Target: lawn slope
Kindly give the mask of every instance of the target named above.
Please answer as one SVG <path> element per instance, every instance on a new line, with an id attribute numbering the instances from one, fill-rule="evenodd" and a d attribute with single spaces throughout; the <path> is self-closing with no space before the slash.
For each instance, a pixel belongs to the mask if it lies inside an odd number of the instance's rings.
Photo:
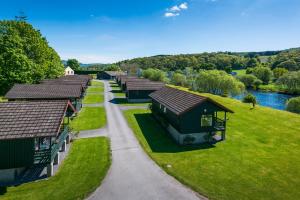
<path id="1" fill-rule="evenodd" d="M 258 106 L 252 110 L 250 105 L 242 103 L 236 100 L 221 97 L 208 94 L 202 94 L 210 97 L 235 111 L 235 113 L 229 115 L 226 141 L 218 143 L 214 146 L 204 145 L 199 146 L 183 147 L 177 146 L 156 121 L 152 117 L 149 111 L 145 110 L 133 110 L 123 111 L 137 138 L 148 154 L 167 172 L 191 187 L 196 191 L 212 199 L 224 199 L 228 200 L 237 199 L 273 199 L 280 199 L 291 200 L 298 199 L 300 195 L 300 125 L 300 119 L 299 115 Z"/>
<path id="2" fill-rule="evenodd" d="M 68 156 L 60 168 L 59 172 L 54 176 L 46 180 L 25 184 L 15 187 L 10 187 L 6 189 L 2 188 L 0 192 L 0 199 L 6 200 L 10 199 L 21 200 L 26 199 L 30 200 L 61 199 L 66 200 L 83 199 L 98 187 L 105 176 L 111 162 L 108 138 L 100 137 L 98 138 L 84 139 L 76 140 L 72 146 Z"/>

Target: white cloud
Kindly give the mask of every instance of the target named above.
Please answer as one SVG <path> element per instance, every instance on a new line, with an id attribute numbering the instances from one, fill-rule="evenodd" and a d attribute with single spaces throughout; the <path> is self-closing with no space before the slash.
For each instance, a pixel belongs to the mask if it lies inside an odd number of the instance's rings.
<path id="1" fill-rule="evenodd" d="M 167 12 L 165 12 L 164 16 L 168 18 L 170 17 L 174 17 L 179 16 L 181 11 L 188 9 L 188 4 L 189 3 L 186 2 L 182 3 L 178 5 L 172 6 L 173 7 L 167 9 L 166 8 Z"/>
<path id="2" fill-rule="evenodd" d="M 169 18 L 170 17 L 175 17 L 181 15 L 178 13 L 166 12 L 165 15 L 165 17 Z"/>
<path id="3" fill-rule="evenodd" d="M 181 10 L 180 7 L 179 7 L 176 5 L 167 10 L 173 11 L 171 12 L 176 12 Z"/>
<path id="4" fill-rule="evenodd" d="M 180 4 L 179 7 L 180 9 L 184 10 L 188 9 L 188 5 L 186 1 L 185 3 Z"/>

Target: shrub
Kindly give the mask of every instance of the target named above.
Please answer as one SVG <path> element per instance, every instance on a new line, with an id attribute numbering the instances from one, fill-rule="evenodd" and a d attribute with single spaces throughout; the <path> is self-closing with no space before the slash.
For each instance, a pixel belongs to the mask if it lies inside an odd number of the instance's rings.
<path id="1" fill-rule="evenodd" d="M 270 68 L 268 67 L 255 67 L 253 70 L 253 74 L 265 84 L 268 84 L 272 76 L 272 72 Z"/>
<path id="2" fill-rule="evenodd" d="M 294 97 L 296 98 L 292 98 L 288 100 L 286 110 L 291 112 L 298 113 L 300 114 L 300 97 Z"/>
<path id="3" fill-rule="evenodd" d="M 243 99 L 242 101 L 245 103 L 250 103 L 253 105 L 253 109 L 257 103 L 256 97 L 252 94 L 248 93 Z"/>

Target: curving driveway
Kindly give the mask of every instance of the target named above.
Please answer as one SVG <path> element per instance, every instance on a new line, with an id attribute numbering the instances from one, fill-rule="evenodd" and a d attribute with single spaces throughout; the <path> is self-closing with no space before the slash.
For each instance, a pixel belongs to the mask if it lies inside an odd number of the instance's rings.
<path id="1" fill-rule="evenodd" d="M 118 105 L 108 102 L 113 98 L 113 94 L 109 92 L 111 89 L 108 82 L 104 80 L 105 88 L 105 101 L 104 105 L 107 113 L 107 127 L 108 135 L 111 141 L 112 157 L 112 165 L 107 175 L 102 184 L 88 199 L 92 200 L 96 199 L 103 200 L 187 200 L 206 199 L 198 195 L 191 190 L 184 186 L 172 177 L 168 175 L 147 156 L 139 144 L 132 131 L 129 127 Z"/>

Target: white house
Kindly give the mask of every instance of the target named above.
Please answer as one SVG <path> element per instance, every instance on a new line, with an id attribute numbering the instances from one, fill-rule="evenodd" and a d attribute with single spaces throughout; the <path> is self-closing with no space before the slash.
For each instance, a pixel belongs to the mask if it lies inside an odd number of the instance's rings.
<path id="1" fill-rule="evenodd" d="M 65 69 L 65 76 L 70 75 L 74 75 L 74 70 L 72 70 L 72 67 L 71 69 L 68 65 Z"/>

